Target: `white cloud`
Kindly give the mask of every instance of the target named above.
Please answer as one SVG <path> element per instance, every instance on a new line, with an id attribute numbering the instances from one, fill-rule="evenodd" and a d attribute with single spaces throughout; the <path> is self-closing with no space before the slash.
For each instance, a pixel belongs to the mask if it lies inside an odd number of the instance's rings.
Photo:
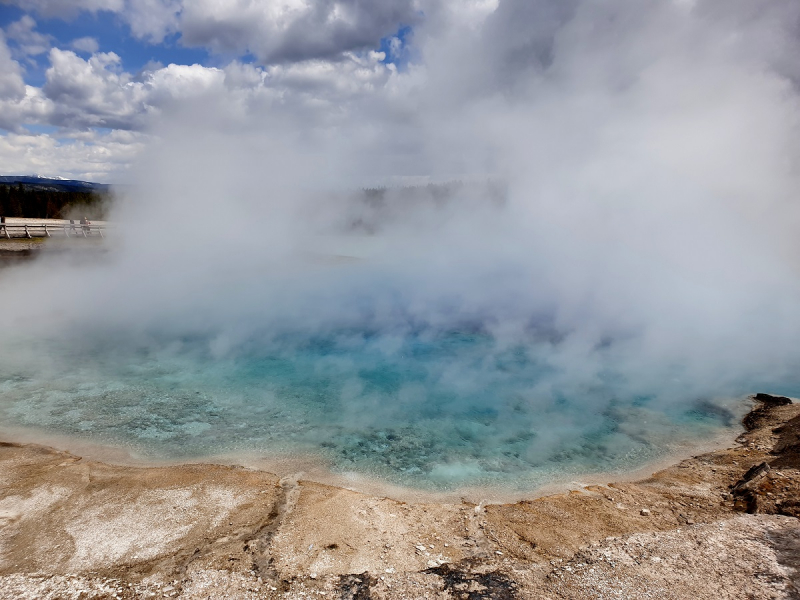
<path id="1" fill-rule="evenodd" d="M 215 52 L 239 55 L 250 52 L 264 63 L 294 62 L 315 58 L 331 58 L 346 52 L 377 46 L 380 39 L 395 32 L 399 26 L 417 22 L 419 17 L 415 0 L 388 2 L 377 0 L 290 0 L 281 2 L 249 0 L 197 0 L 184 4 L 180 19 L 180 28 L 183 42 L 189 45 L 206 47 Z"/>
<path id="2" fill-rule="evenodd" d="M 51 124 L 70 128 L 102 127 L 128 129 L 142 126 L 144 92 L 142 84 L 134 82 L 129 74 L 119 70 L 120 57 L 113 53 L 96 53 L 86 61 L 73 52 L 53 48 L 49 54 L 51 65 L 46 72 L 46 82 L 42 91 L 56 104 Z"/>
<path id="3" fill-rule="evenodd" d="M 181 0 L 129 0 L 121 14 L 129 25 L 134 36 L 155 43 L 163 41 L 164 37 L 177 31 L 179 25 L 178 16 L 182 8 Z"/>
<path id="4" fill-rule="evenodd" d="M 36 21 L 28 15 L 24 15 L 21 19 L 6 26 L 6 36 L 11 40 L 16 42 L 21 52 L 27 56 L 35 56 L 45 53 L 50 48 L 52 38 L 48 36 L 35 31 Z"/>
<path id="5" fill-rule="evenodd" d="M 357 51 L 376 46 L 382 38 L 392 34 L 401 26 L 419 22 L 421 13 L 419 0 L 289 0 L 3 0 L 46 17 L 70 18 L 82 11 L 107 11 L 116 13 L 129 25 L 134 36 L 159 44 L 168 34 L 180 33 L 182 43 L 191 46 L 200 46 L 217 53 L 239 56 L 251 53 L 264 63 L 300 61 L 315 58 L 331 58 L 348 51 Z M 467 9 L 471 13 L 484 11 L 495 0 L 470 0 Z"/>
<path id="6" fill-rule="evenodd" d="M 0 99 L 0 128 L 12 131 L 20 131 L 23 124 L 48 124 L 54 109 L 54 104 L 42 94 L 41 89 L 31 86 L 24 86 L 24 96 L 7 99 Z"/>
<path id="7" fill-rule="evenodd" d="M 31 86 L 25 85 L 21 66 L 12 57 L 2 31 L 0 31 L 0 129 L 5 129 L 9 131 L 20 131 L 22 125 L 26 123 L 45 123 L 53 109 L 53 105 L 42 93 L 41 89 Z"/>
<path id="8" fill-rule="evenodd" d="M 385 56 L 377 51 L 351 51 L 351 47 L 374 46 L 383 35 L 394 32 L 399 24 L 415 19 L 411 0 L 389 7 L 379 3 L 295 1 L 281 4 L 266 2 L 196 2 L 184 9 L 177 0 L 152 0 L 63 2 L 39 0 L 25 6 L 44 15 L 67 15 L 72 10 L 111 10 L 130 23 L 134 35 L 155 41 L 188 23 L 188 36 L 219 52 L 251 50 L 264 59 L 280 62 L 263 67 L 234 60 L 221 69 L 199 65 L 150 65 L 136 75 L 122 71 L 120 58 L 115 53 L 99 53 L 97 39 L 89 37 L 72 40 L 71 49 L 51 48 L 48 54 L 50 63 L 43 88 L 24 85 L 22 67 L 11 56 L 5 43 L 0 49 L 0 126 L 16 133 L 4 139 L 7 149 L 13 142 L 25 146 L 11 166 L 32 163 L 22 172 L 48 172 L 44 164 L 32 160 L 36 151 L 60 165 L 70 161 L 108 156 L 113 166 L 129 157 L 127 145 L 97 144 L 90 139 L 96 135 L 93 128 L 109 128 L 117 132 L 151 131 L 166 124 L 159 115 L 173 116 L 197 110 L 201 120 L 226 122 L 230 127 L 243 127 L 273 119 L 285 126 L 343 126 L 355 115 L 363 119 L 375 114 L 377 105 L 370 99 L 395 85 L 398 75 L 393 65 L 383 64 Z M 22 135 L 24 124 L 56 126 L 60 142 L 51 148 L 45 142 L 47 136 Z M 14 26 L 18 42 L 35 33 L 35 21 L 27 16 Z M 98 167 L 86 167 L 85 172 L 102 172 Z M 64 139 L 64 130 L 72 132 Z"/>
<path id="9" fill-rule="evenodd" d="M 385 55 L 378 52 L 346 53 L 337 61 L 313 60 L 264 68 L 234 61 L 223 69 L 198 65 L 177 65 L 157 66 L 135 76 L 120 70 L 120 59 L 115 53 L 96 53 L 86 60 L 73 52 L 54 48 L 50 53 L 51 66 L 46 70 L 46 82 L 42 91 L 53 107 L 50 123 L 57 126 L 74 128 L 97 127 L 142 130 L 153 124 L 152 117 L 179 104 L 205 98 L 215 101 L 214 118 L 235 119 L 257 118 L 270 102 L 274 111 L 280 103 L 284 111 L 323 112 L 335 105 L 338 113 L 349 103 L 371 96 L 384 87 L 396 73 L 394 66 L 381 62 Z"/>
<path id="10" fill-rule="evenodd" d="M 75 39 L 70 43 L 70 47 L 74 50 L 90 54 L 96 53 L 99 49 L 99 43 L 95 38 L 87 36 Z"/>
<path id="11" fill-rule="evenodd" d="M 150 73 L 146 79 L 145 88 L 147 95 L 146 103 L 150 106 L 157 107 L 224 91 L 225 74 L 222 70 L 198 65 L 181 65 L 171 64 Z"/>
<path id="12" fill-rule="evenodd" d="M 266 84 L 272 86 L 279 86 L 292 93 L 309 93 L 324 101 L 339 101 L 356 96 L 373 92 L 382 87 L 395 72 L 394 68 L 381 63 L 385 55 L 378 52 L 371 52 L 361 55 L 347 52 L 341 61 L 310 60 L 284 65 L 271 66 L 265 69 L 267 75 Z"/>
<path id="13" fill-rule="evenodd" d="M 497 10 L 501 0 L 445 0 L 437 4 L 437 9 L 441 11 L 445 16 L 446 22 L 450 25 L 466 26 L 472 29 L 480 27 L 488 16 Z"/>
<path id="14" fill-rule="evenodd" d="M 346 53 L 334 62 L 316 59 L 265 68 L 235 61 L 220 69 L 198 65 L 154 65 L 135 76 L 122 70 L 120 57 L 113 53 L 95 53 L 86 59 L 69 50 L 54 48 L 49 53 L 50 65 L 43 88 L 24 85 L 19 64 L 11 58 L 6 45 L 0 47 L 0 65 L 4 65 L 0 79 L 0 92 L 5 98 L 0 104 L 0 126 L 20 134 L 24 124 L 51 125 L 71 132 L 59 149 L 45 152 L 48 160 L 54 156 L 68 156 L 75 160 L 80 156 L 107 157 L 117 167 L 119 160 L 113 156 L 116 151 L 123 157 L 130 157 L 124 145 L 86 146 L 81 131 L 90 138 L 96 135 L 92 128 L 109 128 L 117 132 L 155 131 L 173 117 L 197 109 L 205 122 L 222 121 L 233 127 L 247 127 L 249 123 L 260 123 L 267 117 L 305 125 L 339 122 L 366 107 L 365 103 L 397 77 L 396 68 L 382 62 L 384 55 L 378 52 Z M 6 137 L 5 144 L 24 143 L 26 148 L 12 164 L 30 160 L 37 148 L 44 151 L 48 148 L 40 136 L 20 136 Z M 23 172 L 44 172 L 38 162 L 27 167 Z M 71 144 L 84 144 L 72 152 L 63 147 Z M 158 118 L 167 114 L 167 121 Z"/>
<path id="15" fill-rule="evenodd" d="M 0 96 L 4 97 L 0 125 L 16 132 L 23 123 L 47 124 L 79 130 L 94 127 L 146 132 L 161 114 L 192 104 L 209 119 L 241 124 L 280 115 L 303 124 L 321 124 L 384 131 L 385 145 L 395 145 L 422 169 L 451 155 L 460 165 L 446 167 L 457 171 L 485 160 L 477 146 L 498 144 L 497 133 L 487 137 L 485 128 L 510 108 L 497 99 L 499 94 L 523 103 L 541 103 L 567 85 L 580 86 L 589 95 L 642 80 L 644 69 L 669 59 L 689 70 L 694 52 L 711 53 L 702 35 L 715 31 L 716 52 L 725 54 L 727 63 L 766 60 L 768 69 L 799 81 L 800 68 L 790 59 L 798 42 L 786 33 L 794 9 L 772 2 L 756 15 L 748 13 L 746 1 L 732 4 L 708 0 L 671 12 L 667 4 L 633 9 L 620 2 L 597 7 L 590 2 L 535 0 L 406 1 L 395 3 L 289 0 L 283 3 L 248 0 L 197 0 L 183 7 L 177 0 L 84 1 L 72 3 L 38 0 L 29 6 L 46 11 L 68 3 L 84 9 L 113 10 L 132 23 L 138 19 L 134 34 L 155 40 L 172 31 L 181 30 L 185 41 L 207 46 L 219 52 L 255 52 L 267 66 L 263 67 L 235 60 L 220 68 L 197 65 L 152 65 L 135 75 L 122 71 L 120 58 L 112 53 L 98 53 L 95 39 L 73 40 L 73 48 L 92 55 L 87 58 L 65 49 L 52 48 L 43 89 L 23 85 L 22 70 L 3 43 L 0 47 Z M 386 32 L 393 33 L 398 24 L 415 20 L 421 7 L 430 21 L 416 28 L 413 43 L 421 63 L 399 73 L 377 52 L 347 50 L 354 46 L 375 44 Z M 496 110 L 462 124 L 463 110 L 473 110 L 480 100 Z M 35 22 L 30 18 L 19 28 L 33 33 Z M 441 151 L 441 146 L 457 145 L 458 152 Z M 422 145 L 428 146 L 429 154 L 419 152 Z"/>
<path id="16" fill-rule="evenodd" d="M 13 59 L 2 31 L 0 31 L 0 99 L 9 100 L 17 100 L 22 98 L 25 94 L 25 86 L 22 74 L 22 70 L 18 62 Z"/>
<path id="17" fill-rule="evenodd" d="M 35 12 L 47 18 L 53 17 L 68 18 L 76 16 L 79 12 L 84 11 L 96 12 L 106 10 L 104 11 L 118 12 L 122 10 L 126 0 L 3 0 L 4 3 L 15 5 L 24 10 Z"/>
<path id="18" fill-rule="evenodd" d="M 115 132 L 100 134 L 93 132 L 83 132 L 75 136 L 38 135 L 11 133 L 0 136 L 0 162 L 4 174 L 22 174 L 34 172 L 52 176 L 59 176 L 83 180 L 110 183 L 124 181 L 124 174 L 129 164 L 142 151 L 146 139 L 145 135 L 128 132 Z"/>

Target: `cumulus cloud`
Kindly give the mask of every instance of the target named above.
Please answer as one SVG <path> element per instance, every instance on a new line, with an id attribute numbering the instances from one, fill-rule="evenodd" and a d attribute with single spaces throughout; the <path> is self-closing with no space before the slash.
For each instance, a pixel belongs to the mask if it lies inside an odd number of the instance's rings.
<path id="1" fill-rule="evenodd" d="M 3 41 L 0 58 L 6 65 L 0 83 L 3 110 L 0 126 L 19 133 L 25 124 L 47 125 L 74 130 L 98 127 L 141 132 L 155 125 L 158 115 L 173 104 L 201 98 L 213 99 L 216 105 L 214 118 L 242 121 L 262 110 L 278 110 L 316 123 L 341 119 L 347 106 L 375 94 L 396 77 L 395 67 L 384 63 L 385 54 L 373 51 L 382 37 L 393 34 L 399 26 L 419 21 L 421 5 L 415 0 L 396 3 L 314 0 L 294 0 L 288 3 L 222 1 L 185 3 L 180 0 L 81 0 L 73 3 L 59 0 L 6 1 L 30 12 L 5 28 L 12 49 Z M 75 38 L 68 46 L 51 48 L 53 38 L 37 31 L 33 13 L 46 18 L 72 18 L 82 11 L 115 13 L 135 37 L 159 44 L 168 34 L 179 33 L 183 44 L 198 45 L 235 58 L 217 68 L 199 65 L 149 64 L 136 74 L 124 72 L 117 54 L 100 52 L 96 37 Z M 31 62 L 30 57 L 45 54 L 49 62 L 42 88 L 25 85 L 24 70 L 14 58 Z M 261 66 L 241 62 L 235 57 L 249 53 L 256 56 Z"/>
<path id="2" fill-rule="evenodd" d="M 0 100 L 0 128 L 18 132 L 23 130 L 23 125 L 30 124 L 47 124 L 54 110 L 54 104 L 42 94 L 41 89 L 33 86 L 25 86 L 25 91 L 22 97 L 9 98 Z"/>
<path id="3" fill-rule="evenodd" d="M 73 52 L 55 48 L 50 51 L 51 66 L 46 70 L 46 82 L 41 91 L 55 104 L 50 124 L 75 129 L 98 127 L 126 130 L 141 130 L 147 128 L 149 117 L 165 105 L 194 97 L 206 95 L 222 89 L 224 75 L 221 70 L 197 65 L 170 65 L 142 73 L 135 78 L 129 73 L 122 70 L 120 57 L 114 53 L 96 53 L 85 60 Z"/>
<path id="4" fill-rule="evenodd" d="M 130 74 L 123 72 L 119 69 L 120 57 L 113 53 L 98 53 L 85 60 L 70 51 L 53 48 L 49 55 L 51 65 L 46 72 L 46 81 L 42 91 L 55 103 L 55 110 L 51 120 L 54 125 L 73 128 L 100 127 L 130 129 L 141 123 L 143 113 L 141 84 L 132 83 Z"/>
<path id="5" fill-rule="evenodd" d="M 19 63 L 13 59 L 2 31 L 0 31 L 0 128 L 10 131 L 20 131 L 24 123 L 43 123 L 52 112 L 52 102 L 45 98 L 40 89 L 35 87 L 26 85 L 23 78 L 23 71 Z"/>
<path id="6" fill-rule="evenodd" d="M 77 132 L 63 132 L 58 135 L 11 133 L 0 136 L 0 161 L 4 174 L 20 175 L 34 172 L 44 175 L 107 183 L 127 183 L 127 167 L 142 150 L 147 140 L 147 135 L 120 131 L 101 133 L 90 131 Z"/>
<path id="7" fill-rule="evenodd" d="M 21 67 L 17 61 L 13 59 L 12 55 L 2 31 L 0 31 L 0 98 L 7 100 L 21 99 L 25 94 L 25 85 L 23 80 Z"/>
<path id="8" fill-rule="evenodd" d="M 4 0 L 46 17 L 72 17 L 82 11 L 107 11 L 115 13 L 128 24 L 134 36 L 158 44 L 169 34 L 180 33 L 182 43 L 191 46 L 201 46 L 218 53 L 236 56 L 250 53 L 266 64 L 335 57 L 344 52 L 359 51 L 376 46 L 383 37 L 393 34 L 400 26 L 418 23 L 422 17 L 420 0 L 398 0 L 391 2 L 376 0 L 291 0 L 284 2 L 251 0 L 80 0 L 76 2 L 63 0 Z M 489 0 L 471 0 L 466 8 L 469 13 L 480 13 L 493 3 Z"/>
<path id="9" fill-rule="evenodd" d="M 24 10 L 29 11 L 34 11 L 47 18 L 55 17 L 64 18 L 70 18 L 75 16 L 82 11 L 88 11 L 92 12 L 105 11 L 119 12 L 124 8 L 125 0 L 3 0 L 3 3 L 15 5 Z"/>
<path id="10" fill-rule="evenodd" d="M 163 42 L 164 37 L 178 30 L 179 24 L 179 14 L 182 9 L 182 0 L 128 0 L 121 15 L 129 25 L 134 36 L 155 43 Z"/>
<path id="11" fill-rule="evenodd" d="M 149 91 L 149 103 L 158 105 L 173 101 L 187 100 L 221 90 L 225 77 L 223 71 L 217 68 L 210 68 L 199 65 L 179 65 L 171 64 L 166 67 L 158 69 L 150 73 L 146 86 Z"/>
<path id="12" fill-rule="evenodd" d="M 87 36 L 75 39 L 70 44 L 71 48 L 77 51 L 89 54 L 96 53 L 99 49 L 99 43 L 95 38 Z"/>
<path id="13" fill-rule="evenodd" d="M 6 29 L 7 38 L 15 42 L 23 55 L 28 56 L 35 56 L 45 53 L 51 47 L 52 37 L 35 31 L 36 25 L 35 20 L 28 15 L 24 15 L 21 19 L 8 25 Z"/>
<path id="14" fill-rule="evenodd" d="M 321 102 L 341 102 L 347 99 L 379 91 L 396 71 L 393 65 L 387 65 L 383 63 L 384 54 L 379 52 L 370 52 L 362 55 L 347 53 L 339 61 L 310 60 L 284 65 L 269 66 L 265 71 L 265 81 L 267 85 L 283 88 L 287 93 L 312 95 Z"/>
<path id="15" fill-rule="evenodd" d="M 377 46 L 380 39 L 395 32 L 399 26 L 416 23 L 419 19 L 418 8 L 414 0 L 401 0 L 394 2 L 343 0 L 293 0 L 284 3 L 228 0 L 221 1 L 201 0 L 184 4 L 180 27 L 183 44 L 207 47 L 215 52 L 238 55 L 250 52 L 264 63 L 294 62 L 315 58 L 331 58 L 347 51 L 354 51 Z"/>
<path id="16" fill-rule="evenodd" d="M 265 103 L 275 103 L 301 110 L 305 108 L 321 112 L 335 105 L 344 106 L 347 102 L 377 93 L 396 73 L 395 67 L 383 63 L 384 54 L 378 52 L 346 53 L 337 61 L 310 60 L 288 65 L 276 65 L 265 68 L 235 61 L 222 68 L 193 65 L 153 65 L 135 76 L 120 69 L 120 57 L 113 53 L 96 53 L 85 59 L 70 51 L 53 48 L 49 54 L 51 65 L 46 72 L 46 81 L 42 91 L 55 106 L 51 124 L 74 128 L 99 126 L 123 129 L 145 129 L 153 124 L 152 118 L 170 106 L 195 99 L 214 98 L 218 103 L 216 118 L 245 118 L 257 116 L 258 111 L 267 109 Z"/>
<path id="17" fill-rule="evenodd" d="M 384 54 L 377 52 L 345 53 L 335 61 L 313 59 L 296 63 L 266 67 L 234 61 L 221 68 L 198 65 L 152 64 L 136 74 L 124 72 L 117 54 L 96 52 L 85 58 L 70 50 L 52 48 L 48 54 L 50 63 L 42 89 L 25 85 L 21 66 L 12 57 L 7 44 L 0 45 L 0 61 L 6 65 L 0 83 L 2 113 L 0 127 L 20 133 L 26 124 L 49 125 L 75 132 L 99 127 L 122 131 L 154 131 L 164 124 L 161 115 L 190 110 L 191 105 L 206 114 L 205 119 L 235 127 L 246 127 L 249 120 L 265 112 L 273 112 L 297 123 L 330 123 L 341 120 L 390 83 L 398 75 L 394 67 L 383 62 Z M 134 156 L 120 145 L 108 146 L 108 152 L 120 152 L 119 157 L 108 157 L 118 173 L 117 160 L 127 160 Z M 73 41 L 83 51 L 94 51 L 96 42 L 92 38 Z M 32 160 L 34 145 L 19 152 L 25 160 Z M 23 171 L 45 172 L 37 162 Z M 70 157 L 91 156 L 79 147 Z M 60 144 L 74 143 L 75 137 L 71 132 Z M 6 138 L 21 143 L 29 138 L 23 137 Z"/>

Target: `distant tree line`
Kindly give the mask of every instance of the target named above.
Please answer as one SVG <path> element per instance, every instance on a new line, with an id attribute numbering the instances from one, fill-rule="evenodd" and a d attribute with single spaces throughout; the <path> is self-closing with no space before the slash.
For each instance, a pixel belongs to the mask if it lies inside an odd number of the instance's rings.
<path id="1" fill-rule="evenodd" d="M 21 183 L 13 185 L 0 185 L 0 216 L 47 219 L 51 218 L 60 219 L 78 219 L 84 216 L 90 219 L 100 220 L 105 219 L 110 199 L 109 192 L 93 191 L 57 191 L 30 189 Z"/>
<path id="2" fill-rule="evenodd" d="M 372 235 L 392 224 L 423 215 L 425 219 L 447 219 L 450 215 L 462 210 L 471 211 L 475 207 L 488 205 L 501 211 L 508 201 L 508 186 L 503 180 L 486 178 L 486 180 L 465 182 L 457 180 L 441 183 L 431 183 L 424 185 L 409 185 L 401 187 L 384 187 L 362 188 L 347 198 L 348 202 L 343 210 L 343 228 L 347 231 L 356 231 Z"/>
<path id="3" fill-rule="evenodd" d="M 498 180 L 488 180 L 480 182 L 467 183 L 458 180 L 442 183 L 431 183 L 424 185 L 410 185 L 397 188 L 378 187 L 360 189 L 361 199 L 366 205 L 379 206 L 386 203 L 391 198 L 401 200 L 428 200 L 439 206 L 446 204 L 466 191 L 479 194 L 488 201 L 498 206 L 504 205 L 507 199 L 508 190 L 505 182 Z"/>

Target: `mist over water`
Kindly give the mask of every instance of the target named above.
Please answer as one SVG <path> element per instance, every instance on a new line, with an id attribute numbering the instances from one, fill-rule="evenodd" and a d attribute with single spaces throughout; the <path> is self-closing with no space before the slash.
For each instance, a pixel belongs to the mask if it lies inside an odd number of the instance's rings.
<path id="1" fill-rule="evenodd" d="M 98 442 L 122 446 L 151 459 L 193 459 L 225 454 L 276 457 L 297 455 L 317 457 L 338 472 L 348 471 L 418 488 L 453 489 L 463 486 L 498 485 L 508 489 L 529 489 L 570 475 L 630 469 L 734 425 L 742 410 L 735 402 L 697 399 L 685 385 L 674 380 L 637 396 L 625 374 L 616 371 L 613 358 L 598 358 L 598 370 L 590 380 L 570 380 L 574 373 L 562 370 L 549 344 L 531 335 L 506 346 L 481 330 L 442 331 L 426 328 L 398 334 L 360 329 L 254 337 L 220 359 L 206 337 L 152 339 L 145 345 L 124 347 L 98 340 L 86 343 L 72 341 L 69 348 L 37 347 L 59 361 L 47 369 L 13 370 L 2 388 L 4 421 L 82 437 Z"/>
<path id="2" fill-rule="evenodd" d="M 2 273 L 0 300 L 6 319 L 0 362 L 0 411 L 5 421 L 124 445 L 152 457 L 198 457 L 230 452 L 319 455 L 337 470 L 361 472 L 408 485 L 452 488 L 473 483 L 531 487 L 567 473 L 634 468 L 685 441 L 702 440 L 735 423 L 743 407 L 734 400 L 754 391 L 796 393 L 800 322 L 798 272 L 798 74 L 795 69 L 797 8 L 769 1 L 756 16 L 743 2 L 502 2 L 483 21 L 466 23 L 433 2 L 413 40 L 420 59 L 371 97 L 336 107 L 321 121 L 303 106 L 245 97 L 232 110 L 228 98 L 205 97 L 167 112 L 135 172 L 136 184 L 117 205 L 109 254 L 88 263 L 53 255 Z M 403 190 L 403 182 L 429 181 L 452 184 Z M 393 183 L 378 197 L 355 190 Z"/>

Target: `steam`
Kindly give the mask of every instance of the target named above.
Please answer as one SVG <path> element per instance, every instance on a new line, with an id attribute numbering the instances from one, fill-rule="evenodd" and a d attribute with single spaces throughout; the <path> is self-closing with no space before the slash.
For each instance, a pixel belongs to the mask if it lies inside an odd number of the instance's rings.
<path id="1" fill-rule="evenodd" d="M 109 256 L 100 264 L 75 266 L 56 256 L 5 275 L 0 297 L 12 336 L 24 337 L 39 326 L 80 340 L 95 339 L 164 348 L 197 335 L 216 360 L 228 360 L 256 344 L 277 348 L 289 339 L 331 336 L 341 344 L 366 339 L 390 360 L 401 356 L 404 336 L 471 330 L 490 336 L 485 362 L 523 344 L 527 357 L 551 369 L 531 389 L 524 401 L 549 407 L 561 395 L 592 411 L 612 397 L 590 392 L 614 379 L 614 396 L 655 396 L 663 405 L 751 392 L 753 385 L 793 386 L 800 353 L 799 205 L 800 74 L 795 68 L 799 7 L 780 1 L 762 3 L 756 15 L 746 2 L 501 0 L 497 9 L 479 24 L 461 22 L 441 6 L 431 5 L 412 42 L 418 60 L 381 90 L 325 111 L 253 97 L 233 109 L 224 97 L 205 97 L 166 113 L 155 129 L 160 141 L 148 148 L 135 172 L 136 187 L 125 194 L 111 219 L 117 226 Z M 487 385 L 480 368 L 448 362 L 430 365 L 455 386 Z M 359 188 L 389 184 L 380 204 L 366 202 Z M 434 186 L 402 191 L 405 182 L 452 182 L 443 199 Z M 353 414 L 362 425 L 385 418 L 385 412 Z"/>
<path id="2" fill-rule="evenodd" d="M 145 293 L 124 293 L 157 315 L 164 309 L 157 289 L 170 288 L 178 306 L 199 296 L 211 322 L 239 317 L 252 324 L 293 317 L 302 322 L 353 318 L 353 300 L 361 295 L 380 303 L 381 280 L 404 292 L 408 319 L 424 322 L 481 318 L 508 336 L 545 317 L 565 337 L 591 350 L 605 339 L 625 339 L 641 362 L 681 362 L 699 373 L 759 372 L 793 366 L 797 297 L 798 92 L 784 52 L 798 48 L 790 24 L 797 11 L 773 2 L 762 15 L 745 14 L 741 4 L 650 2 L 643 5 L 506 1 L 476 30 L 434 19 L 416 35 L 424 64 L 399 77 L 394 87 L 347 109 L 339 122 L 304 126 L 304 110 L 277 106 L 247 115 L 241 123 L 205 123 L 214 105 L 170 116 L 162 147 L 153 150 L 138 181 L 153 183 L 118 219 L 130 225 L 147 221 L 153 257 L 128 233 L 130 262 L 148 268 L 134 279 Z M 352 236 L 342 231 L 343 193 L 397 175 L 429 175 L 433 181 L 468 180 L 444 206 L 395 206 L 374 236 Z M 309 256 L 351 253 L 364 261 L 326 270 L 309 263 Z M 507 199 L 501 207 L 486 198 L 482 177 L 507 181 Z M 169 235 L 174 222 L 186 222 L 185 229 Z M 376 316 L 376 327 L 397 325 Z"/>

